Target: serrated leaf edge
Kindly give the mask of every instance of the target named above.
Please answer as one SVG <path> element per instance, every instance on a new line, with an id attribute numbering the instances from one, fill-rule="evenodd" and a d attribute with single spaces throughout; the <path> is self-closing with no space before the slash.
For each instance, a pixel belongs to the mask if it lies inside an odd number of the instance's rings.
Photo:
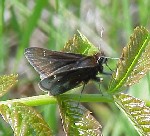
<path id="1" fill-rule="evenodd" d="M 144 48 L 148 43 L 150 39 L 150 35 L 148 33 L 148 35 L 144 42 L 143 43 L 141 48 L 138 53 L 135 57 L 135 58 L 130 66 L 127 71 L 125 75 L 116 86 L 116 87 L 112 89 L 114 90 L 109 90 L 107 91 L 113 93 L 117 91 L 115 90 L 117 90 L 121 87 L 124 82 L 128 77 L 128 76 L 131 72 L 132 71 L 132 67 L 136 64 L 139 58 L 139 57 L 142 53 L 145 48 Z M 140 27 L 135 28 L 138 29 L 142 27 Z"/>

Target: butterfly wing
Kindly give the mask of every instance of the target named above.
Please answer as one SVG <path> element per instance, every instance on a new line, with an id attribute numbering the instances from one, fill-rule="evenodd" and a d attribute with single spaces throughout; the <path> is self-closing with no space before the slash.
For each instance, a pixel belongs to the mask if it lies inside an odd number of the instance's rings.
<path id="1" fill-rule="evenodd" d="M 97 60 L 92 56 L 85 56 L 78 54 L 60 52 L 47 50 L 42 48 L 33 47 L 31 48 L 27 48 L 25 51 L 25 55 L 28 60 L 30 63 L 40 75 L 42 77 L 42 81 L 39 84 L 41 89 L 48 91 L 53 95 L 58 95 L 67 91 L 75 87 L 81 83 L 82 82 L 86 83 L 87 82 L 91 79 L 95 77 L 98 71 L 97 67 L 98 65 Z"/>
<path id="2" fill-rule="evenodd" d="M 48 77 L 42 80 L 39 84 L 39 85 L 42 90 L 50 92 L 51 95 L 58 95 L 70 90 L 76 87 L 81 83 L 83 82 L 86 83 L 91 79 L 96 76 L 97 72 L 93 67 L 88 67 L 84 68 L 80 68 L 68 71 L 62 72 L 63 73 L 58 73 L 54 75 Z"/>
<path id="3" fill-rule="evenodd" d="M 33 47 L 25 49 L 25 55 L 27 59 L 29 62 L 40 75 L 42 78 L 43 79 L 60 71 L 62 72 L 63 71 L 70 69 L 72 67 L 72 63 L 73 64 L 81 58 L 84 56 L 79 54 L 68 53 L 53 51 L 41 48 L 36 47 Z"/>

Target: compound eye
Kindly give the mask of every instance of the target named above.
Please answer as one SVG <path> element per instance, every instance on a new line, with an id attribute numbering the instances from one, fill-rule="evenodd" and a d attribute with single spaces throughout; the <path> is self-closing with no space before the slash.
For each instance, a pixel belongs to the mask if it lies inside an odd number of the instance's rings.
<path id="1" fill-rule="evenodd" d="M 104 57 L 100 57 L 98 61 L 100 62 L 98 63 L 103 63 Z"/>
<path id="2" fill-rule="evenodd" d="M 103 61 L 104 59 L 104 57 L 101 57 L 100 60 Z"/>
<path id="3" fill-rule="evenodd" d="M 100 63 L 98 64 L 102 64 L 106 63 L 107 59 L 108 58 L 102 57 L 100 57 L 98 61 Z"/>

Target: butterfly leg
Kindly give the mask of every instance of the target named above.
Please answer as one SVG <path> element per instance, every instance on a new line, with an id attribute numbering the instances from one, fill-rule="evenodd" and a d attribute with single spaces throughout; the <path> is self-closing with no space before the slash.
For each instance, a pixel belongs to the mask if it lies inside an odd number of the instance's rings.
<path id="1" fill-rule="evenodd" d="M 101 90 L 101 83 L 103 82 L 103 78 L 101 77 L 96 77 L 93 79 L 97 82 L 98 82 L 100 93 L 100 94 L 104 95 L 103 94 Z"/>
<path id="2" fill-rule="evenodd" d="M 77 105 L 78 108 L 81 98 L 81 96 L 85 87 L 86 83 L 84 82 L 83 81 L 83 85 L 80 96 L 79 97 L 79 101 Z"/>

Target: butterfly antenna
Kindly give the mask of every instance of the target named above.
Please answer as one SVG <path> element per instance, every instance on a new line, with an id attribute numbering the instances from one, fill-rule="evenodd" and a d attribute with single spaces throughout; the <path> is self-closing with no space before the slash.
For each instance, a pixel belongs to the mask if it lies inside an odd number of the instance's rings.
<path id="1" fill-rule="evenodd" d="M 113 71 L 109 66 L 107 62 L 105 62 L 105 64 L 110 70 L 110 71 L 114 72 Z M 105 57 L 108 59 L 119 60 L 119 58 L 117 58 Z"/>
<path id="2" fill-rule="evenodd" d="M 105 64 L 109 69 L 109 70 L 113 72 L 113 71 L 109 66 L 107 62 Z"/>
<path id="3" fill-rule="evenodd" d="M 115 60 L 119 60 L 121 58 L 114 58 L 110 57 L 106 57 L 104 58 Z"/>

